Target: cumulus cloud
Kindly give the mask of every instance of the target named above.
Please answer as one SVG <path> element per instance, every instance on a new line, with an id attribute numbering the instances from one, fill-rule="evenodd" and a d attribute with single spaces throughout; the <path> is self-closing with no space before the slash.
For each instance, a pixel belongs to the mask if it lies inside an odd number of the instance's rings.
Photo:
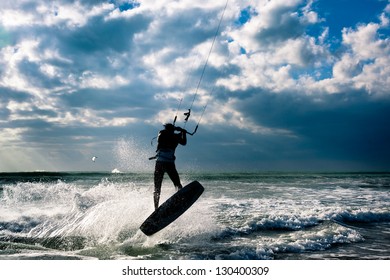
<path id="1" fill-rule="evenodd" d="M 27 142 L 41 151 L 40 143 L 49 143 L 53 155 L 65 147 L 76 157 L 84 156 L 86 147 L 106 145 L 122 134 L 131 133 L 147 138 L 161 123 L 172 120 L 182 99 L 181 110 L 187 110 L 193 104 L 193 114 L 188 124 L 184 124 L 181 111 L 178 123 L 193 128 L 207 106 L 201 121 L 209 130 L 210 138 L 202 138 L 206 143 L 215 137 L 226 137 L 225 146 L 229 143 L 249 152 L 258 140 L 269 147 L 273 143 L 295 147 L 306 140 L 316 141 L 317 130 L 300 113 L 308 106 L 319 110 L 309 112 L 323 122 L 321 109 L 334 114 L 338 108 L 349 111 L 348 106 L 329 107 L 335 93 L 347 104 L 351 99 L 360 98 L 366 102 L 387 102 L 390 88 L 390 47 L 388 35 L 390 4 L 383 2 L 380 10 L 367 22 L 358 21 L 341 29 L 337 38 L 330 36 L 331 27 L 324 13 L 317 9 L 317 0 L 265 0 L 243 1 L 230 0 L 203 77 L 202 72 L 226 1 L 182 1 L 118 0 L 105 1 L 79 0 L 33 1 L 29 0 L 5 1 L 0 6 L 0 125 L 2 145 L 25 146 Z M 307 134 L 293 120 L 306 122 Z M 237 132 L 232 135 L 223 135 L 224 129 Z"/>
<path id="2" fill-rule="evenodd" d="M 322 32 L 313 37 L 307 32 L 310 25 L 320 24 L 324 22 L 316 12 L 312 10 L 312 0 L 302 7 L 303 1 L 257 1 L 258 12 L 254 12 L 250 21 L 229 33 L 232 38 L 230 51 L 234 52 L 231 63 L 239 68 L 238 74 L 231 74 L 226 78 L 219 79 L 218 84 L 234 91 L 241 89 L 260 88 L 278 92 L 294 90 L 301 93 L 312 94 L 325 92 L 330 93 L 339 93 L 363 89 L 369 94 L 382 95 L 388 95 L 389 81 L 388 65 L 390 41 L 384 36 L 388 17 L 387 6 L 376 21 L 342 29 L 341 48 L 335 51 L 332 48 L 331 41 L 327 40 L 329 27 L 324 27 Z M 326 69 L 332 69 L 331 77 L 316 75 Z"/>
<path id="3" fill-rule="evenodd" d="M 230 31 L 228 35 L 232 38 L 231 51 L 235 51 L 232 61 L 241 71 L 237 74 L 233 74 L 229 77 L 220 79 L 218 83 L 232 90 L 260 87 L 279 92 L 296 85 L 296 80 L 293 76 L 293 68 L 312 68 L 320 65 L 329 59 L 328 45 L 323 42 L 326 30 L 317 37 L 310 36 L 306 31 L 308 26 L 321 22 L 316 12 L 311 9 L 311 0 L 302 7 L 303 1 L 291 0 L 293 1 L 257 1 L 251 19 L 243 25 Z"/>
<path id="4" fill-rule="evenodd" d="M 388 38 L 381 38 L 381 25 L 376 23 L 369 23 L 365 25 L 361 24 L 355 28 L 346 28 L 342 30 L 342 43 L 346 50 L 340 55 L 334 57 L 332 67 L 332 77 L 327 79 L 319 80 L 310 79 L 308 80 L 302 80 L 304 86 L 309 89 L 317 91 L 332 93 L 338 93 L 353 92 L 356 90 L 364 90 L 367 94 L 379 97 L 388 97 L 389 93 L 388 89 L 390 85 L 389 75 L 390 51 L 390 42 Z"/>

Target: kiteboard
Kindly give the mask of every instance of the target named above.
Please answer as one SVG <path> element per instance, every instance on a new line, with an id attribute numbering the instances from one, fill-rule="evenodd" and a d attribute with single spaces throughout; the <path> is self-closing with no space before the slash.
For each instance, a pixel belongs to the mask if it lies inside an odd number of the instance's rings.
<path id="1" fill-rule="evenodd" d="M 144 234 L 148 236 L 152 235 L 161 230 L 170 224 L 183 214 L 186 210 L 190 208 L 203 192 L 204 188 L 198 181 L 194 181 L 184 187 L 177 192 L 168 199 L 146 219 L 140 227 L 140 229 Z"/>

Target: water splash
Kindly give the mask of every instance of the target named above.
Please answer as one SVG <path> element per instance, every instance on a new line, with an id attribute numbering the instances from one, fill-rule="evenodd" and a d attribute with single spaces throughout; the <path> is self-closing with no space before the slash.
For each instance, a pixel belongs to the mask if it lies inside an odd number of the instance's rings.
<path id="1" fill-rule="evenodd" d="M 149 238 L 140 232 L 139 226 L 153 210 L 153 175 L 124 172 L 120 174 L 105 173 L 87 174 L 64 174 L 58 180 L 59 174 L 52 174 L 53 178 L 39 177 L 43 180 L 30 180 L 30 175 L 12 183 L 9 177 L 1 187 L 0 204 L 0 245 L 8 249 L 0 258 L 79 258 L 90 257 L 102 259 L 248 259 L 303 258 L 351 257 L 356 258 L 388 258 L 388 245 L 386 241 L 389 225 L 389 195 L 387 189 L 380 187 L 341 187 L 337 184 L 324 184 L 322 180 L 306 182 L 299 179 L 299 187 L 287 181 L 285 177 L 263 177 L 254 181 L 246 174 L 238 179 L 226 180 L 225 174 L 216 177 L 202 176 L 201 180 L 206 188 L 205 194 L 182 216 L 168 227 Z M 162 200 L 166 199 L 175 192 L 170 180 L 164 180 Z M 125 139 L 121 139 L 125 151 L 134 146 Z M 120 153 L 126 159 L 126 153 Z"/>
<path id="2" fill-rule="evenodd" d="M 120 138 L 117 142 L 113 149 L 113 152 L 115 160 L 115 169 L 124 172 L 151 172 L 153 169 L 153 164 L 148 159 L 153 152 L 151 148 L 145 143 L 142 144 L 134 138 Z"/>

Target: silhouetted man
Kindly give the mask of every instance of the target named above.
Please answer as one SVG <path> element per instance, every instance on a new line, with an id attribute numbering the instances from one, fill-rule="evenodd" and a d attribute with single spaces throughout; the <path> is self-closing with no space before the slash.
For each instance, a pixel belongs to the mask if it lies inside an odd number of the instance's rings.
<path id="1" fill-rule="evenodd" d="M 158 140 L 155 169 L 154 176 L 154 205 L 156 210 L 159 206 L 159 202 L 160 196 L 162 183 L 165 172 L 168 174 L 174 185 L 178 190 L 182 188 L 179 175 L 176 169 L 175 162 L 175 150 L 179 143 L 184 146 L 187 143 L 186 130 L 179 127 L 176 127 L 172 124 L 168 123 L 164 125 L 165 129 L 160 131 L 158 136 Z M 179 133 L 175 133 L 175 131 L 179 131 Z"/>

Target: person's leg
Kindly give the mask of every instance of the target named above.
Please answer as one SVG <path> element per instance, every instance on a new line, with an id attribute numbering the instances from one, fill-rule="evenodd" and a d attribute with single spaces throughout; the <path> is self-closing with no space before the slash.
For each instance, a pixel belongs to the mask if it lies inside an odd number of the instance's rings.
<path id="1" fill-rule="evenodd" d="M 175 187 L 176 187 L 179 191 L 182 187 L 179 175 L 176 168 L 174 163 L 169 163 L 169 165 L 167 165 L 167 169 L 166 170 L 169 176 Z"/>
<path id="2" fill-rule="evenodd" d="M 154 176 L 154 193 L 153 198 L 154 196 L 154 203 L 155 209 L 157 209 L 159 205 L 160 194 L 161 192 L 161 187 L 163 179 L 164 173 L 164 167 L 163 163 L 159 162 L 156 162 Z"/>

